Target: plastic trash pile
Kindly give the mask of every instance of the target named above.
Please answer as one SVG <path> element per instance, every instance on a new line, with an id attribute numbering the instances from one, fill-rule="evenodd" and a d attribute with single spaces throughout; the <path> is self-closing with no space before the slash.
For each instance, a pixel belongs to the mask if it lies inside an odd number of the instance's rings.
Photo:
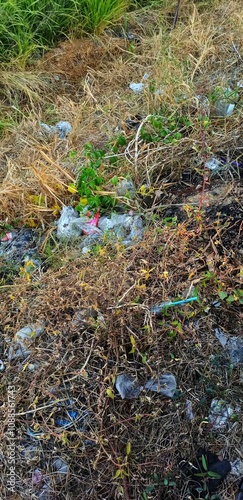
<path id="1" fill-rule="evenodd" d="M 57 223 L 57 236 L 59 240 L 66 241 L 71 241 L 76 240 L 82 236 L 80 235 L 85 235 L 89 238 L 85 238 L 80 243 L 80 247 L 82 248 L 84 253 L 99 240 L 100 242 L 105 234 L 115 237 L 116 240 L 120 240 L 123 245 L 128 247 L 133 245 L 143 239 L 143 222 L 141 216 L 130 214 L 121 214 L 113 213 L 109 216 L 102 216 L 101 218 L 98 212 L 94 217 L 86 215 L 80 216 L 78 214 L 72 207 L 68 206 L 69 207 L 63 207 L 60 218 Z"/>

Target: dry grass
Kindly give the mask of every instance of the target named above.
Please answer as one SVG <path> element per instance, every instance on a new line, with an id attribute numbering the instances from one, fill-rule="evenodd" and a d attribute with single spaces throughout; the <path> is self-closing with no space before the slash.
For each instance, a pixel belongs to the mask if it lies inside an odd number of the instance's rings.
<path id="1" fill-rule="evenodd" d="M 4 133 L 0 148 L 0 223 L 18 220 L 20 225 L 37 226 L 49 238 L 62 204 L 75 203 L 67 188 L 69 182 L 75 180 L 77 165 L 70 160 L 69 152 L 75 150 L 80 158 L 86 141 L 101 147 L 114 136 L 115 127 L 137 113 L 144 117 L 162 110 L 190 117 L 192 128 L 177 144 L 145 144 L 129 131 L 121 171 L 130 173 L 138 189 L 144 183 L 153 188 L 152 206 L 148 209 L 141 197 L 136 201 L 146 223 L 146 233 L 143 241 L 130 250 L 108 244 L 93 254 L 80 257 L 80 251 L 70 246 L 55 246 L 52 257 L 44 255 L 44 270 L 34 272 L 29 281 L 21 274 L 0 286 L 1 351 L 7 351 L 16 331 L 29 323 L 45 322 L 45 333 L 35 342 L 31 355 L 23 361 L 7 362 L 2 379 L 2 399 L 6 402 L 8 385 L 16 385 L 16 457 L 17 473 L 15 498 L 36 498 L 30 474 L 37 467 L 50 477 L 50 499 L 140 499 L 146 487 L 154 482 L 153 474 L 157 473 L 160 479 L 148 499 L 187 500 L 187 483 L 179 468 L 180 461 L 191 459 L 201 444 L 232 461 L 242 457 L 242 424 L 236 421 L 227 432 L 215 433 L 205 421 L 213 397 L 224 398 L 233 405 L 242 404 L 241 369 L 231 370 L 214 335 L 216 324 L 230 334 L 242 335 L 239 302 L 223 303 L 219 309 L 211 306 L 222 289 L 231 292 L 242 287 L 242 250 L 241 235 L 242 191 L 239 173 L 224 174 L 218 181 L 220 189 L 215 201 L 208 201 L 207 192 L 218 188 L 213 177 L 208 176 L 205 197 L 210 206 L 203 213 L 186 204 L 189 195 L 201 194 L 203 177 L 203 150 L 206 143 L 212 153 L 242 161 L 241 100 L 229 120 L 212 119 L 210 126 L 204 130 L 198 118 L 201 111 L 195 96 L 201 92 L 210 93 L 216 84 L 233 85 L 241 79 L 243 14 L 240 1 L 216 2 L 210 13 L 187 1 L 182 2 L 178 23 L 174 32 L 169 29 L 174 10 L 167 7 L 163 17 L 161 11 L 131 13 L 130 27 L 141 39 L 141 44 L 133 49 L 129 42 L 104 35 L 99 39 L 65 42 L 48 54 L 27 74 L 4 74 L 0 83 L 3 106 L 11 111 L 13 91 L 17 88 L 18 126 L 11 132 Z M 171 402 L 145 392 L 136 400 L 123 401 L 114 389 L 114 376 L 125 371 L 143 380 L 170 370 L 177 378 L 179 393 Z M 75 426 L 67 430 L 57 426 L 54 419 L 61 414 L 57 399 L 73 399 L 79 411 L 88 409 L 89 423 L 87 430 L 81 431 Z M 185 297 L 196 287 L 201 301 L 182 310 L 173 308 L 158 322 L 148 309 L 153 305 L 179 296 Z M 55 123 L 60 120 L 69 120 L 74 129 L 67 139 L 45 138 L 40 129 L 40 121 Z M 136 96 L 127 87 L 131 81 L 140 81 L 146 71 L 157 88 L 164 87 L 164 94 L 158 95 L 148 90 Z M 27 424 L 45 433 L 37 441 L 37 455 L 28 460 L 23 453 L 29 439 L 26 434 Z M 230 476 L 220 490 L 222 500 L 233 500 L 238 482 Z M 53 469 L 51 463 L 59 455 L 69 464 L 69 473 L 61 478 Z M 195 419 L 190 423 L 186 416 L 186 399 L 191 399 Z M 2 439 L 2 457 L 3 478 L 7 472 L 6 442 Z M 175 227 L 167 226 L 162 219 L 177 215 L 179 221 Z M 164 478 L 174 479 L 176 486 L 170 489 L 164 485 Z M 3 407 L 2 438 L 7 420 L 6 403 Z M 6 484 L 1 484 L 0 497 L 7 498 Z M 192 180 L 183 183 L 184 171 L 190 171 Z M 131 335 L 136 341 L 135 353 L 131 353 Z M 217 215 L 223 208 L 227 211 L 226 219 Z M 42 194 L 41 207 L 33 202 Z M 131 442 L 131 454 L 126 453 L 127 442 Z M 114 390 L 114 399 L 110 398 L 107 389 Z"/>

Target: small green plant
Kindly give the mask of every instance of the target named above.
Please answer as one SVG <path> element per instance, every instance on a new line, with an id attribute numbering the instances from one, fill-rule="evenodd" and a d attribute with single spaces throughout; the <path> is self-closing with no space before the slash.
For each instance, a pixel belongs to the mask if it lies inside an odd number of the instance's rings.
<path id="1" fill-rule="evenodd" d="M 226 102 L 230 104 L 231 103 L 236 103 L 238 99 L 238 91 L 227 88 L 223 88 L 218 86 L 209 94 L 209 100 L 213 103 L 214 103 L 221 100 Z"/>
<path id="2" fill-rule="evenodd" d="M 119 149 L 127 144 L 124 136 L 120 135 L 108 144 L 108 154 L 102 149 L 94 148 L 92 144 L 90 143 L 85 144 L 84 151 L 85 161 L 81 168 L 76 185 L 70 184 L 69 187 L 69 191 L 75 193 L 77 191 L 80 197 L 80 201 L 76 208 L 77 211 L 82 212 L 87 205 L 90 210 L 106 210 L 114 208 L 117 200 L 113 188 L 119 183 L 119 178 L 116 174 L 110 177 L 110 169 L 114 167 L 118 161 L 118 157 Z"/>
<path id="3" fill-rule="evenodd" d="M 103 160 L 105 156 L 105 151 L 93 148 L 92 144 L 87 143 L 84 148 L 86 159 L 84 166 L 81 168 L 77 183 L 77 189 L 80 196 L 80 203 L 76 206 L 76 210 L 83 212 L 84 206 L 88 205 L 90 209 L 106 209 L 114 207 L 116 202 L 115 198 L 104 190 L 107 181 L 104 175 L 104 169 Z"/>
<path id="4" fill-rule="evenodd" d="M 158 142 L 163 141 L 164 144 L 177 143 L 183 136 L 183 135 L 192 125 L 191 121 L 185 116 L 178 117 L 176 116 L 171 116 L 169 117 L 157 115 L 152 115 L 148 121 L 141 129 L 140 136 L 145 142 L 149 143 L 153 142 L 154 143 Z"/>
<path id="5" fill-rule="evenodd" d="M 229 295 L 227 291 L 218 291 L 218 295 L 221 300 L 225 300 L 227 303 L 238 302 L 240 303 L 238 304 L 243 304 L 243 290 L 241 289 L 235 289 L 237 290 L 233 290 Z"/>
<path id="6" fill-rule="evenodd" d="M 175 481 L 171 478 L 167 477 L 160 479 L 157 473 L 154 473 L 153 476 L 152 480 L 153 480 L 151 484 L 146 487 L 142 494 L 142 499 L 144 500 L 148 500 L 148 495 L 149 495 L 154 492 L 155 488 L 163 486 L 165 488 L 166 492 L 169 492 L 171 488 L 175 487 L 176 485 Z"/>

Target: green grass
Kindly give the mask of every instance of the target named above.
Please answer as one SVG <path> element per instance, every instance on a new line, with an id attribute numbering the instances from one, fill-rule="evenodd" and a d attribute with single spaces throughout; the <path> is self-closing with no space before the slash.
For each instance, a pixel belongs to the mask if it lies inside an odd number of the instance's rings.
<path id="1" fill-rule="evenodd" d="M 119 18 L 128 6 L 131 0 L 2 0 L 0 6 L 0 61 L 4 62 L 17 59 L 23 64 L 36 49 L 50 46 L 57 42 L 60 38 L 69 36 L 73 32 L 80 34 L 86 32 L 99 32 L 111 22 Z"/>

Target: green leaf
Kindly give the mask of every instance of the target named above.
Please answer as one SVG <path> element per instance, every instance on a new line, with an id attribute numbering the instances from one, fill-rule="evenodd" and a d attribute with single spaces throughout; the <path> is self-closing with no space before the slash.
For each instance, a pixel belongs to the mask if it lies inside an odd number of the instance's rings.
<path id="1" fill-rule="evenodd" d="M 132 442 L 128 441 L 126 447 L 126 455 L 129 456 L 131 452 L 131 443 Z"/>
<path id="2" fill-rule="evenodd" d="M 207 464 L 206 459 L 204 455 L 201 456 L 202 465 L 204 470 L 207 471 Z"/>
<path id="3" fill-rule="evenodd" d="M 228 295 L 228 293 L 224 291 L 219 291 L 218 294 L 221 300 L 224 300 Z"/>
<path id="4" fill-rule="evenodd" d="M 147 358 L 146 354 L 143 354 L 142 357 L 142 363 L 145 364 L 146 364 L 147 360 Z"/>
<path id="5" fill-rule="evenodd" d="M 106 391 L 107 394 L 109 398 L 114 399 L 114 394 L 112 389 L 111 388 L 107 388 Z"/>
<path id="6" fill-rule="evenodd" d="M 148 500 L 148 497 L 145 491 L 142 493 L 142 496 L 143 500 Z"/>
<path id="7" fill-rule="evenodd" d="M 231 303 L 237 300 L 239 298 L 235 295 L 229 295 L 226 300 L 228 302 L 226 303 Z"/>
<path id="8" fill-rule="evenodd" d="M 114 477 L 115 479 L 121 476 L 122 472 L 122 470 L 121 469 L 117 469 L 117 470 Z"/>
<path id="9" fill-rule="evenodd" d="M 222 477 L 217 473 L 212 471 L 208 471 L 208 476 L 209 476 L 216 479 L 220 479 Z"/>

